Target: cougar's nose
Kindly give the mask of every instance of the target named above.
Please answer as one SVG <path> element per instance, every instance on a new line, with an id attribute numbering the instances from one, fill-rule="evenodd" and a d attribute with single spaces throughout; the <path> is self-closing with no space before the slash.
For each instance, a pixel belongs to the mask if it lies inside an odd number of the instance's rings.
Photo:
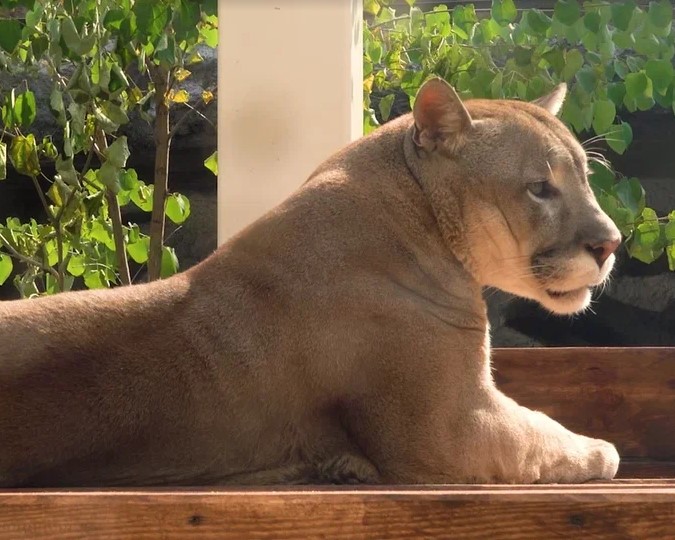
<path id="1" fill-rule="evenodd" d="M 601 268 L 604 263 L 609 257 L 613 253 L 615 252 L 621 243 L 620 237 L 597 242 L 589 243 L 585 246 L 587 250 L 594 258 L 599 268 Z"/>

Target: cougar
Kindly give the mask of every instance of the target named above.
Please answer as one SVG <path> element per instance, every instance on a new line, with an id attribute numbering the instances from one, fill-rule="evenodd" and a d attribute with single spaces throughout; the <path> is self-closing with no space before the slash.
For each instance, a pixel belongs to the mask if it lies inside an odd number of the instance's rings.
<path id="1" fill-rule="evenodd" d="M 0 303 L 0 486 L 107 486 L 305 483 L 560 483 L 612 478 L 618 469 L 619 455 L 610 443 L 572 433 L 551 418 L 519 405 L 497 389 L 491 375 L 489 331 L 482 289 L 491 286 L 536 301 L 554 313 L 570 314 L 588 307 L 592 289 L 605 281 L 614 263 L 620 232 L 598 205 L 589 186 L 587 160 L 582 148 L 557 116 L 567 91 L 563 85 L 533 103 L 507 100 L 463 100 L 441 79 L 430 79 L 418 92 L 412 113 L 396 119 L 327 159 L 291 197 L 233 237 L 202 263 L 167 280 L 112 289 L 71 292 L 48 297 Z"/>

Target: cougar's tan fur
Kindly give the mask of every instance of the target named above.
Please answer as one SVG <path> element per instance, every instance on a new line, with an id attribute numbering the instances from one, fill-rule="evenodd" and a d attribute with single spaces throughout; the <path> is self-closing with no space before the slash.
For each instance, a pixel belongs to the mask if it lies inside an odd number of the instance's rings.
<path id="1" fill-rule="evenodd" d="M 496 389 L 490 371 L 488 326 L 481 288 L 491 285 L 536 300 L 555 312 L 568 313 L 587 307 L 591 288 L 605 280 L 615 257 L 596 262 L 592 246 L 617 240 L 618 231 L 598 206 L 586 180 L 586 155 L 556 116 L 565 94 L 561 87 L 536 103 L 472 100 L 463 104 L 446 82 L 431 79 L 419 92 L 413 114 L 397 119 L 328 159 L 294 195 L 236 236 L 198 266 L 164 281 L 109 290 L 66 293 L 34 300 L 0 303 L 0 486 L 56 486 L 334 482 L 573 482 L 614 476 L 619 457 L 611 444 L 574 434 L 542 414 L 519 406 Z"/>

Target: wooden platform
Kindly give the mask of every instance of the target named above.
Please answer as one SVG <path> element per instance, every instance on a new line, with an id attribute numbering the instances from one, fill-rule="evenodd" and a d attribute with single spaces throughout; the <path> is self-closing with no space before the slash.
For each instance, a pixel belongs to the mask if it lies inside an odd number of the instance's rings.
<path id="1" fill-rule="evenodd" d="M 554 349 L 500 350 L 495 352 L 495 377 L 503 390 L 523 404 L 546 412 L 575 431 L 615 441 L 623 457 L 619 481 L 567 486 L 434 486 L 256 490 L 226 489 L 91 491 L 0 491 L 0 538 L 39 539 L 110 538 L 157 539 L 212 538 L 216 539 L 361 538 L 461 538 L 490 539 L 604 538 L 675 539 L 675 348 L 659 349 Z"/>

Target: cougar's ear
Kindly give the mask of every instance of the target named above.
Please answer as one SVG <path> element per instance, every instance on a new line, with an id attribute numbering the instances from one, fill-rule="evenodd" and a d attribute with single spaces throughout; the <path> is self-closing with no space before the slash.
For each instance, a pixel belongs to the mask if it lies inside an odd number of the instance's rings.
<path id="1" fill-rule="evenodd" d="M 451 151 L 460 145 L 464 132 L 471 126 L 472 120 L 469 113 L 453 88 L 441 78 L 432 78 L 424 83 L 417 93 L 413 109 L 414 125 L 413 141 L 419 146 L 431 151 L 440 145 Z"/>
<path id="2" fill-rule="evenodd" d="M 561 110 L 567 93 L 567 86 L 565 83 L 561 83 L 554 88 L 551 92 L 533 101 L 533 103 L 547 110 L 552 114 L 557 116 Z"/>

